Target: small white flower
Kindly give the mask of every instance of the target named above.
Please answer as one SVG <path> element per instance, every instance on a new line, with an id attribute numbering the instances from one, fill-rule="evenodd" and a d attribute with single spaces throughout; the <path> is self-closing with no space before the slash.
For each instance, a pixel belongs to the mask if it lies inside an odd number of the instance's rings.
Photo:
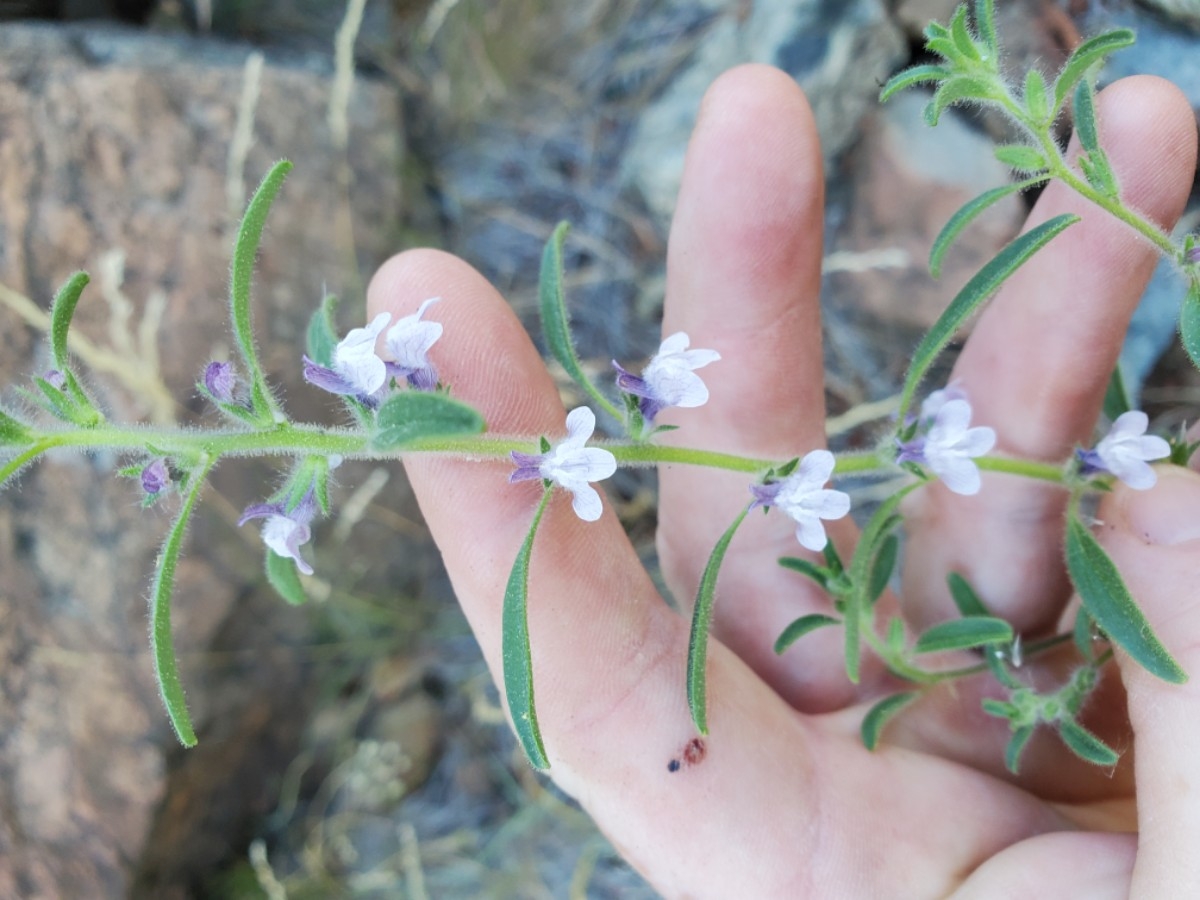
<path id="1" fill-rule="evenodd" d="M 372 395 L 383 386 L 387 376 L 386 366 L 375 350 L 377 339 L 391 319 L 389 312 L 381 312 L 367 327 L 352 329 L 336 346 L 333 357 L 333 369 L 348 382 L 355 385 L 363 395 Z"/>
<path id="2" fill-rule="evenodd" d="M 813 450 L 803 458 L 793 473 L 781 481 L 751 486 L 755 505 L 776 506 L 797 522 L 796 536 L 801 545 L 812 551 L 822 551 L 826 545 L 827 538 L 822 520 L 834 520 L 842 518 L 849 512 L 851 504 L 849 496 L 844 492 L 823 488 L 831 477 L 835 464 L 835 457 L 827 450 Z"/>
<path id="3" fill-rule="evenodd" d="M 546 479 L 571 492 L 573 510 L 583 521 L 596 521 L 601 515 L 602 505 L 599 493 L 588 483 L 605 479 L 612 476 L 616 470 L 616 459 L 608 450 L 585 446 L 595 428 L 595 415 L 589 407 L 579 407 L 572 411 L 566 418 L 568 436 L 544 454 L 533 455 L 512 451 L 511 456 L 518 468 L 509 476 L 510 483 L 534 479 Z"/>
<path id="4" fill-rule="evenodd" d="M 428 358 L 428 352 L 443 333 L 443 325 L 437 322 L 423 321 L 423 316 L 430 306 L 440 301 L 438 297 L 425 299 L 415 314 L 401 318 L 387 333 L 385 343 L 392 360 L 388 367 L 389 372 L 398 378 L 406 379 L 412 387 L 422 390 L 432 390 L 437 386 L 437 371 Z"/>
<path id="5" fill-rule="evenodd" d="M 969 427 L 972 414 L 970 403 L 962 395 L 948 400 L 943 397 L 932 407 L 937 410 L 925 434 L 901 445 L 897 461 L 923 464 L 936 474 L 952 492 L 968 496 L 978 493 L 981 486 L 981 474 L 973 459 L 990 451 L 996 443 L 996 432 L 990 427 Z"/>
<path id="6" fill-rule="evenodd" d="M 1144 411 L 1126 411 L 1115 420 L 1109 432 L 1093 450 L 1081 452 L 1080 457 L 1086 470 L 1110 472 L 1133 489 L 1143 490 L 1151 488 L 1156 484 L 1157 477 L 1155 471 L 1147 462 L 1170 457 L 1170 446 L 1166 440 L 1160 437 L 1145 434 L 1150 420 Z"/>
<path id="7" fill-rule="evenodd" d="M 693 408 L 705 405 L 710 395 L 703 381 L 694 371 L 720 359 L 718 351 L 703 349 L 688 350 L 690 339 L 685 332 L 677 332 L 662 341 L 658 353 L 652 358 L 640 377 L 633 375 L 614 362 L 618 372 L 617 384 L 621 390 L 640 398 L 639 408 L 645 421 L 650 424 L 661 410 L 670 407 Z"/>

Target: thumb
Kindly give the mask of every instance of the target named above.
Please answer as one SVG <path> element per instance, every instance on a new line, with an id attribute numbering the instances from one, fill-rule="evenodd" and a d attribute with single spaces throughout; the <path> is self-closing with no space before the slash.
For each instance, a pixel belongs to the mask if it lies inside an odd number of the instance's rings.
<path id="1" fill-rule="evenodd" d="M 1193 851 L 1200 839 L 1200 755 L 1195 751 L 1200 744 L 1200 475 L 1178 467 L 1158 467 L 1159 481 L 1154 489 L 1140 492 L 1120 486 L 1101 508 L 1105 526 L 1099 535 L 1157 635 L 1191 678 L 1185 685 L 1173 685 L 1155 678 L 1123 654 L 1117 655 L 1128 694 L 1129 714 L 1135 737 L 1135 767 L 1140 844 L 1130 896 L 1200 897 L 1200 856 Z"/>

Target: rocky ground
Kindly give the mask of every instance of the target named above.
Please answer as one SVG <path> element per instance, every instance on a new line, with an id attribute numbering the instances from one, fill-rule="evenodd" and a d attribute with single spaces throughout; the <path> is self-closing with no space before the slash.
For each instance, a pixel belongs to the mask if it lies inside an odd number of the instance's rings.
<path id="1" fill-rule="evenodd" d="M 206 360 L 229 352 L 223 305 L 230 231 L 249 186 L 281 155 L 297 162 L 263 243 L 257 294 L 265 359 L 296 416 L 331 421 L 331 409 L 300 382 L 297 356 L 305 320 L 324 287 L 345 297 L 344 328 L 361 312 L 362 287 L 374 266 L 400 247 L 431 244 L 460 253 L 498 283 L 531 329 L 540 248 L 559 219 L 571 219 L 570 286 L 583 356 L 601 367 L 614 357 L 635 362 L 656 348 L 667 228 L 685 142 L 701 91 L 721 70 L 746 59 L 781 64 L 809 91 L 823 136 L 829 183 L 825 303 L 829 410 L 836 414 L 891 395 L 911 345 L 967 276 L 1017 231 L 1028 197 L 995 209 L 967 233 L 938 282 L 924 270 L 930 240 L 958 204 L 1007 178 L 987 149 L 1001 125 L 949 114 L 935 133 L 923 126 L 917 96 L 876 107 L 878 84 L 918 55 L 920 27 L 955 6 L 945 0 L 610 0 L 558 5 L 550 0 L 370 1 L 355 49 L 356 82 L 340 117 L 326 115 L 338 76 L 331 48 L 344 6 L 311 0 L 0 1 L 0 386 L 13 385 L 46 363 L 37 310 L 70 271 L 85 266 L 95 277 L 78 317 L 91 379 L 108 407 L 126 418 L 211 422 L 191 387 Z M 146 583 L 167 515 L 137 511 L 133 485 L 114 479 L 111 457 L 48 459 L 0 497 L 0 897 L 654 897 L 575 807 L 523 766 L 401 474 L 379 466 L 346 467 L 334 519 L 318 528 L 312 605 L 287 608 L 261 586 L 258 535 L 232 524 L 275 478 L 267 464 L 223 466 L 194 529 L 177 599 L 175 632 L 202 744 L 186 754 L 174 747 L 158 702 L 144 640 Z M 1151 71 L 1180 83 L 1200 110 L 1200 20 L 1182 1 L 1012 0 L 999 6 L 1014 67 L 1058 65 L 1082 34 L 1113 24 L 1135 24 L 1143 42 L 1118 57 L 1106 76 Z M 1127 370 L 1148 380 L 1147 404 L 1197 399 L 1197 379 L 1168 344 L 1179 286 L 1164 276 L 1153 284 L 1127 350 Z M 612 488 L 635 542 L 652 565 L 653 480 L 624 474 Z"/>

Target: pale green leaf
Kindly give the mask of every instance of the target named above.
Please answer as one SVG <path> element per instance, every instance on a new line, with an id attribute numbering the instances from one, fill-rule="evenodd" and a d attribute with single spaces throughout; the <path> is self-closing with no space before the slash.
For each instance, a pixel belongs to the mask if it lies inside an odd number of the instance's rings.
<path id="1" fill-rule="evenodd" d="M 51 351 L 54 368 L 66 374 L 70 369 L 68 353 L 68 335 L 74 312 L 83 290 L 89 282 L 89 276 L 81 271 L 73 274 L 59 290 L 54 298 L 51 311 L 50 331 Z"/>
<path id="2" fill-rule="evenodd" d="M 905 69 L 891 77 L 880 92 L 879 102 L 885 102 L 898 92 L 918 84 L 933 82 L 943 80 L 949 76 L 949 70 L 942 66 L 932 65 L 919 65 Z"/>
<path id="3" fill-rule="evenodd" d="M 861 726 L 861 736 L 863 743 L 868 750 L 875 750 L 878 744 L 884 728 L 901 710 L 920 696 L 918 691 L 898 693 L 887 697 L 874 704 L 865 717 Z"/>
<path id="4" fill-rule="evenodd" d="M 1016 171 L 1024 173 L 1036 173 L 1045 171 L 1048 165 L 1045 155 L 1040 149 L 1024 144 L 1007 144 L 998 146 L 994 150 L 994 154 L 997 160 Z M 1037 183 L 1040 179 L 1024 185 L 1027 187 Z"/>
<path id="5" fill-rule="evenodd" d="M 930 627 L 919 636 L 914 647 L 915 653 L 927 653 L 969 649 L 989 645 L 1010 643 L 1015 635 L 1009 622 L 994 617 L 973 615 L 940 623 Z"/>
<path id="6" fill-rule="evenodd" d="M 1119 761 L 1119 754 L 1091 732 L 1070 718 L 1064 718 L 1058 722 L 1059 734 L 1064 742 L 1072 752 L 1085 761 L 1104 767 L 1114 766 Z"/>
<path id="7" fill-rule="evenodd" d="M 279 595 L 288 603 L 292 605 L 301 605 L 307 602 L 308 597 L 303 587 L 295 562 L 291 559 L 280 556 L 271 550 L 267 548 L 265 562 L 265 571 L 269 582 Z"/>
<path id="8" fill-rule="evenodd" d="M 1131 45 L 1135 42 L 1135 33 L 1128 29 L 1117 29 L 1093 37 L 1079 44 L 1072 53 L 1055 82 L 1054 93 L 1054 114 L 1057 115 L 1066 99 L 1093 66 L 1101 62 L 1108 54 Z"/>
<path id="9" fill-rule="evenodd" d="M 1005 755 L 1006 768 L 1014 775 L 1018 774 L 1020 759 L 1027 745 L 1035 730 L 1034 726 L 1024 726 L 1014 729 L 1007 744 Z"/>
<path id="10" fill-rule="evenodd" d="M 1192 280 L 1182 305 L 1180 314 L 1179 327 L 1181 342 L 1195 366 L 1200 369 L 1200 280 Z"/>
<path id="11" fill-rule="evenodd" d="M 954 602 L 961 616 L 968 617 L 986 617 L 991 615 L 973 588 L 962 575 L 956 572 L 952 572 L 947 575 L 947 582 Z"/>
<path id="12" fill-rule="evenodd" d="M 825 627 L 839 624 L 840 620 L 824 614 L 809 614 L 796 619 L 787 626 L 776 640 L 774 650 L 776 654 L 782 654 L 793 644 L 802 637 L 813 631 Z"/>
<path id="13" fill-rule="evenodd" d="M 377 416 L 377 431 L 373 440 L 373 447 L 383 450 L 391 450 L 412 444 L 422 439 L 478 434 L 485 430 L 486 424 L 481 414 L 471 407 L 444 394 L 409 390 L 395 393 L 379 408 Z"/>
<path id="14" fill-rule="evenodd" d="M 949 248 L 966 227 L 984 211 L 1004 198 L 1027 189 L 1045 181 L 1048 176 L 1040 176 L 1001 186 L 987 191 L 963 205 L 947 222 L 933 242 L 929 262 L 930 273 L 936 278 L 940 276 L 944 257 Z"/>

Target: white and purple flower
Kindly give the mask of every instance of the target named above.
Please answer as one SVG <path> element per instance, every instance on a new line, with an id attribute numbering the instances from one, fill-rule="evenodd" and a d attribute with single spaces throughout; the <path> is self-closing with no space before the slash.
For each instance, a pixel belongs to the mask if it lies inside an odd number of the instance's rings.
<path id="1" fill-rule="evenodd" d="M 1143 491 L 1156 485 L 1157 477 L 1149 462 L 1169 457 L 1171 452 L 1170 444 L 1161 437 L 1145 434 L 1150 421 L 1143 411 L 1126 411 L 1115 420 L 1108 434 L 1092 450 L 1077 450 L 1082 475 L 1104 473 L 1112 474 L 1132 488 Z"/>
<path id="2" fill-rule="evenodd" d="M 208 364 L 205 369 L 202 382 L 205 389 L 212 399 L 227 404 L 235 402 L 235 394 L 237 386 L 237 380 L 231 363 L 214 361 Z"/>
<path id="3" fill-rule="evenodd" d="M 517 468 L 509 477 L 510 483 L 539 479 L 547 480 L 571 492 L 574 512 L 584 521 L 596 521 L 601 516 L 602 506 L 599 494 L 589 483 L 609 478 L 616 470 L 616 460 L 612 453 L 601 448 L 585 446 L 594 431 L 596 421 L 593 411 L 585 406 L 573 409 L 566 419 L 567 437 L 545 453 L 534 455 L 511 451 L 511 457 Z"/>
<path id="4" fill-rule="evenodd" d="M 633 375 L 614 361 L 613 365 L 618 370 L 617 385 L 623 391 L 639 398 L 638 407 L 645 423 L 650 425 L 661 410 L 669 407 L 692 408 L 702 406 L 709 399 L 709 391 L 702 380 L 694 371 L 720 359 L 720 354 L 713 350 L 700 349 L 688 350 L 690 339 L 686 333 L 678 332 L 663 340 L 657 354 L 652 358 L 640 377 Z"/>
<path id="5" fill-rule="evenodd" d="M 443 326 L 439 322 L 423 321 L 423 316 L 430 306 L 440 301 L 439 296 L 424 300 L 415 314 L 399 319 L 386 334 L 385 344 L 392 359 L 386 364 L 389 375 L 407 381 L 410 386 L 418 390 L 431 391 L 438 386 L 438 372 L 427 356 L 432 346 L 443 334 Z"/>
<path id="6" fill-rule="evenodd" d="M 352 329 L 335 347 L 331 368 L 323 366 L 304 356 L 304 379 L 325 391 L 344 396 L 352 396 L 368 407 L 374 408 L 380 402 L 388 375 L 387 366 L 374 350 L 377 340 L 390 321 L 391 313 L 381 312 L 367 327 Z"/>
<path id="7" fill-rule="evenodd" d="M 141 470 L 140 477 L 141 486 L 147 497 L 154 498 L 170 484 L 170 474 L 165 458 L 156 458 L 148 464 Z"/>
<path id="8" fill-rule="evenodd" d="M 981 487 L 981 474 L 973 459 L 989 452 L 996 444 L 996 432 L 990 427 L 970 427 L 972 410 L 963 390 L 952 385 L 943 391 L 935 392 L 924 402 L 916 436 L 900 444 L 896 463 L 914 463 L 927 466 L 952 492 L 967 496 L 977 494 Z"/>
<path id="9" fill-rule="evenodd" d="M 254 518 L 266 518 L 262 531 L 263 540 L 270 550 L 282 557 L 293 559 L 299 571 L 307 575 L 313 574 L 313 568 L 301 556 L 300 547 L 309 541 L 311 534 L 310 524 L 316 513 L 318 506 L 311 488 L 295 508 L 288 512 L 285 502 L 264 503 L 250 506 L 243 513 L 238 522 L 239 527 Z"/>
<path id="10" fill-rule="evenodd" d="M 801 545 L 810 550 L 818 552 L 825 549 L 827 538 L 822 520 L 834 520 L 842 518 L 850 511 L 851 499 L 846 493 L 824 488 L 835 468 L 835 459 L 832 453 L 824 449 L 811 451 L 799 463 L 795 471 L 781 480 L 750 487 L 754 499 L 751 508 L 758 506 L 776 506 L 797 523 L 796 536 Z"/>

